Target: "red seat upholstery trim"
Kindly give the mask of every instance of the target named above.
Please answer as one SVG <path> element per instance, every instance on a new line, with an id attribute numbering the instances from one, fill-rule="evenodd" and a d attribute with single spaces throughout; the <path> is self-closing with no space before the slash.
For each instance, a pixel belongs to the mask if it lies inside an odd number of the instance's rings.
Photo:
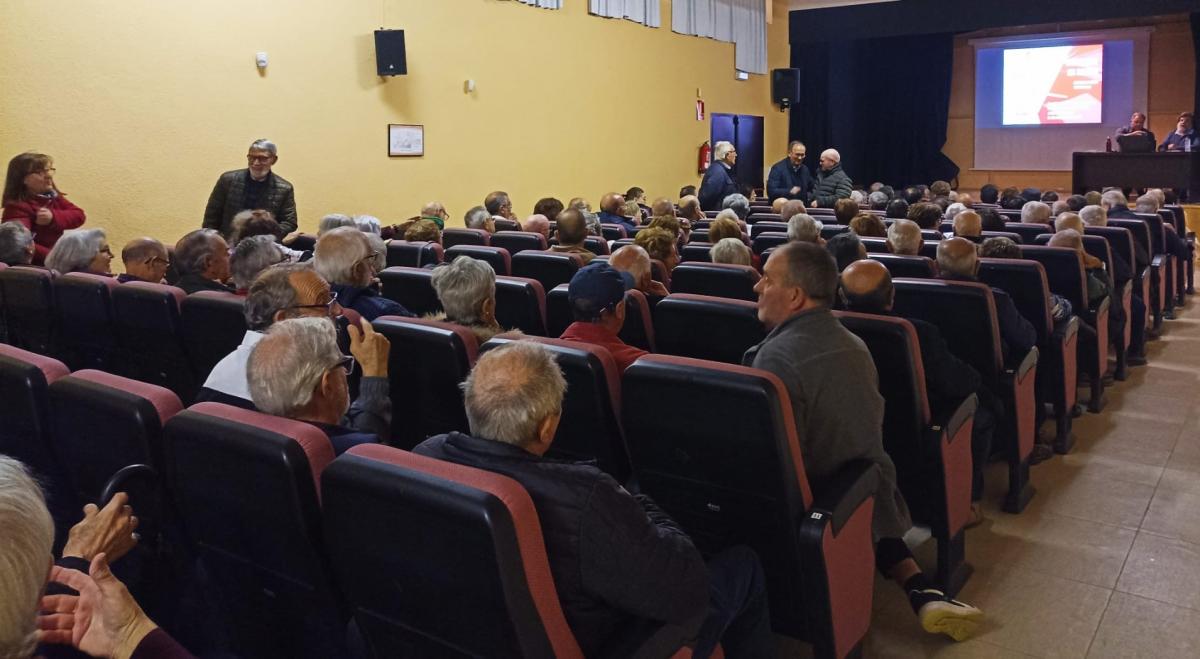
<path id="1" fill-rule="evenodd" d="M 459 336 L 465 347 L 469 364 L 475 364 L 478 352 L 478 342 L 475 334 L 465 327 L 454 323 L 429 319 L 394 316 L 381 316 L 378 320 L 386 320 L 399 323 L 435 327 L 450 331 Z"/>
<path id="2" fill-rule="evenodd" d="M 72 377 L 102 385 L 107 387 L 132 393 L 150 402 L 154 407 L 162 424 L 181 411 L 183 407 L 177 395 L 168 389 L 155 385 L 119 376 L 102 371 L 90 369 L 83 369 L 73 373 Z"/>
<path id="3" fill-rule="evenodd" d="M 40 369 L 49 385 L 58 379 L 69 375 L 70 371 L 61 361 L 42 355 L 11 346 L 7 344 L 0 343 L 0 354 L 10 358 L 28 363 Z"/>
<path id="4" fill-rule="evenodd" d="M 621 399 L 620 372 L 609 350 L 603 347 L 577 341 L 570 341 L 557 338 L 530 336 L 526 336 L 523 340 L 528 340 L 536 343 L 583 351 L 595 356 L 600 360 L 603 369 L 616 418 L 620 419 Z"/>

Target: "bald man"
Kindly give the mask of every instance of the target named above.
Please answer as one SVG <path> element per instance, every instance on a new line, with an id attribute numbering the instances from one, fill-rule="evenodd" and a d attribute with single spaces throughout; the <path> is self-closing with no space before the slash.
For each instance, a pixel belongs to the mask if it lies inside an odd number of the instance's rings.
<path id="1" fill-rule="evenodd" d="M 428 203 L 422 207 L 420 214 L 420 219 L 426 219 L 432 221 L 437 225 L 439 230 L 445 229 L 445 221 L 449 218 L 449 214 L 444 205 L 439 202 L 434 201 Z"/>
<path id="2" fill-rule="evenodd" d="M 119 283 L 126 283 L 130 281 L 143 281 L 153 283 L 161 283 L 170 264 L 168 252 L 165 246 L 159 241 L 153 238 L 145 237 L 135 239 L 125 245 L 121 252 L 121 257 L 125 267 L 125 272 L 117 277 Z"/>
<path id="3" fill-rule="evenodd" d="M 974 242 L 979 242 L 982 237 L 982 217 L 977 213 L 970 210 L 963 210 L 954 216 L 953 225 L 953 232 L 956 237 L 968 238 Z"/>
<path id="4" fill-rule="evenodd" d="M 548 240 L 550 239 L 550 224 L 548 218 L 542 214 L 532 214 L 521 225 L 522 231 L 540 234 Z"/>
<path id="5" fill-rule="evenodd" d="M 601 200 L 599 217 L 601 224 L 614 224 L 622 226 L 628 232 L 632 232 L 636 226 L 635 220 L 622 215 L 622 208 L 626 202 L 622 194 L 611 192 L 604 195 Z"/>
<path id="6" fill-rule="evenodd" d="M 978 394 L 980 402 L 975 415 L 972 439 L 974 458 L 972 493 L 972 512 L 968 526 L 976 525 L 983 520 L 979 504 L 984 492 L 983 468 L 986 464 L 998 415 L 995 406 L 995 397 L 985 390 L 981 391 L 982 379 L 975 369 L 951 353 L 937 326 L 918 318 L 906 317 L 917 335 L 924 372 L 928 399 L 935 418 L 943 418 L 952 413 L 969 395 Z M 854 262 L 841 273 L 841 284 L 849 311 L 897 317 L 893 311 L 894 291 L 890 274 L 881 263 L 869 259 Z"/>
<path id="7" fill-rule="evenodd" d="M 849 176 L 842 170 L 839 152 L 834 149 L 827 149 L 821 153 L 819 161 L 820 170 L 812 194 L 812 200 L 810 204 L 812 207 L 833 208 L 838 199 L 849 198 L 853 189 L 853 185 Z"/>
<path id="8" fill-rule="evenodd" d="M 999 288 L 991 287 L 993 294 L 1004 354 L 1006 363 L 1020 359 L 1036 344 L 1037 337 L 1036 330 L 1030 322 L 1020 315 L 1008 294 Z M 939 242 L 937 250 L 937 260 L 940 272 L 938 277 L 945 280 L 979 282 L 977 275 L 979 264 L 976 244 L 966 239 L 956 237 Z"/>
<path id="9" fill-rule="evenodd" d="M 613 252 L 609 260 L 611 267 L 622 272 L 628 272 L 633 278 L 635 288 L 643 293 L 652 307 L 662 298 L 667 296 L 669 292 L 662 283 L 652 279 L 651 260 L 647 251 L 639 245 L 627 245 Z"/>

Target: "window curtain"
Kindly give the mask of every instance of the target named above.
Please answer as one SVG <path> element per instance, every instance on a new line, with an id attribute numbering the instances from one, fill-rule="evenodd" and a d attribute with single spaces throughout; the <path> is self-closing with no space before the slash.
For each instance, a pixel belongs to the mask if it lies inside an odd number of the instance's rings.
<path id="1" fill-rule="evenodd" d="M 678 33 L 712 38 L 716 40 L 735 43 L 735 67 L 740 70 L 758 74 L 768 74 L 766 39 L 766 9 L 764 0 L 672 0 L 672 30 Z"/>
<path id="2" fill-rule="evenodd" d="M 519 2 L 536 7 L 548 9 L 561 9 L 562 7 L 563 0 L 516 0 Z"/>
<path id="3" fill-rule="evenodd" d="M 654 28 L 661 27 L 661 9 L 659 0 L 589 0 L 589 13 L 595 15 L 611 18 L 623 18 Z"/>

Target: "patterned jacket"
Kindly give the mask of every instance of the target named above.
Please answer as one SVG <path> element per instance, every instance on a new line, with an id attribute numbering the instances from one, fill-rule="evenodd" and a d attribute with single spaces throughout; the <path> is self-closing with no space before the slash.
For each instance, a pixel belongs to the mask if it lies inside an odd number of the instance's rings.
<path id="1" fill-rule="evenodd" d="M 242 210 L 254 210 L 244 206 L 244 196 L 249 173 L 249 169 L 239 169 L 226 172 L 221 175 L 213 189 L 205 209 L 203 227 L 217 230 L 227 238 L 231 237 L 233 217 Z M 270 211 L 285 233 L 293 233 L 298 227 L 298 223 L 293 185 L 273 172 L 268 175 L 265 196 L 255 207 Z"/>

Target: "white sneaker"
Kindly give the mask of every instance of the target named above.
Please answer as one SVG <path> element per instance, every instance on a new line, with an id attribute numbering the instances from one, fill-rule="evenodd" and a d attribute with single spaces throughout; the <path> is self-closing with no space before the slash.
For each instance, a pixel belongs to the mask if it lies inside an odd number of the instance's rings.
<path id="1" fill-rule="evenodd" d="M 983 614 L 980 609 L 956 600 L 943 596 L 942 599 L 933 600 L 921 606 L 918 615 L 922 626 L 927 632 L 937 634 L 945 634 L 957 641 L 964 641 L 974 633 Z M 931 594 L 939 591 L 923 591 Z"/>

